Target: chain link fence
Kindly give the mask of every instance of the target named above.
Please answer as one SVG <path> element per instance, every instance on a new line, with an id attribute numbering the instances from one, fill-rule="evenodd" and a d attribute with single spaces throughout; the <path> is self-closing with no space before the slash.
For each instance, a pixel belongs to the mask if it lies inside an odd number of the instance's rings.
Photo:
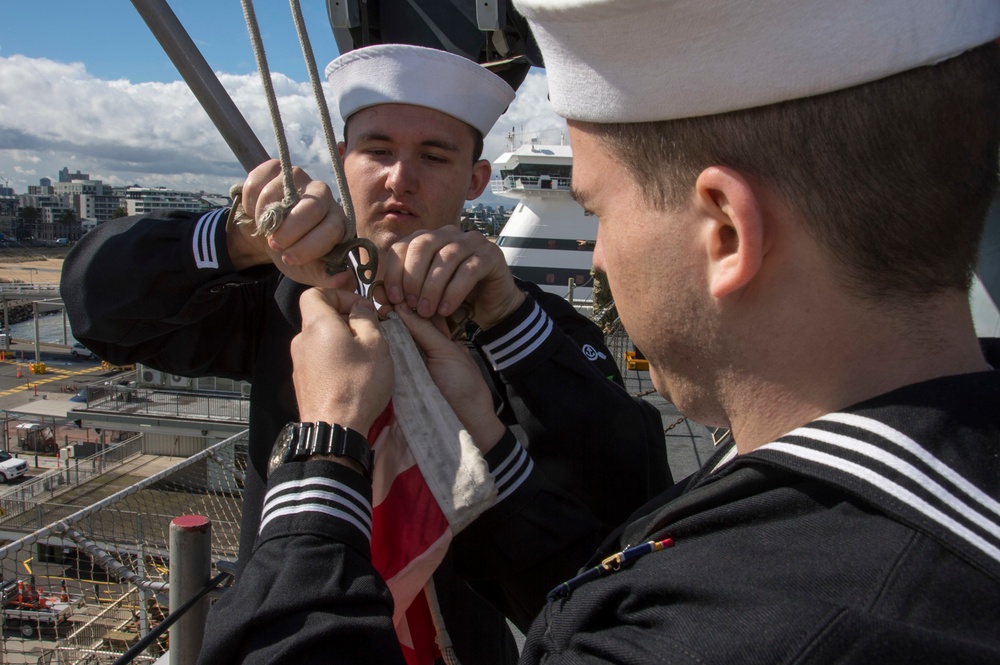
<path id="1" fill-rule="evenodd" d="M 185 459 L 143 454 L 141 435 L 103 452 L 104 458 L 79 460 L 79 478 L 75 468 L 61 469 L 0 495 L 0 522 L 3 613 L 0 659 L 2 663 L 59 664 L 110 664 L 167 615 L 169 524 L 178 515 L 199 514 L 212 519 L 213 564 L 237 557 L 243 480 L 248 452 L 245 432 Z M 133 662 L 154 662 L 168 647 L 166 635 Z"/>

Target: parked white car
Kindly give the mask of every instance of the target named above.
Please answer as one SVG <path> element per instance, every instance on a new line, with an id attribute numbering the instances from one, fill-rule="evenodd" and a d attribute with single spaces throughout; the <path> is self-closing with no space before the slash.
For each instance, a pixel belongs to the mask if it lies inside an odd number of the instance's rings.
<path id="1" fill-rule="evenodd" d="M 5 451 L 0 451 L 0 483 L 5 483 L 9 480 L 21 476 L 27 471 L 28 465 L 27 461 L 14 457 Z"/>
<path id="2" fill-rule="evenodd" d="M 91 360 L 99 359 L 97 355 L 80 342 L 75 342 L 71 348 L 70 352 L 73 358 L 87 358 Z"/>

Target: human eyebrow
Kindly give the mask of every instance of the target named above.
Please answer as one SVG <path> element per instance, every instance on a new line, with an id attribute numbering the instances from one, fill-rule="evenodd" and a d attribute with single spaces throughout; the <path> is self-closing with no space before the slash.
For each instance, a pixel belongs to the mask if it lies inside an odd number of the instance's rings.
<path id="1" fill-rule="evenodd" d="M 448 152 L 452 152 L 456 153 L 460 152 L 460 148 L 457 143 L 456 143 L 442 139 L 429 139 L 421 142 L 421 145 L 428 147 L 437 148 Z"/>
<path id="2" fill-rule="evenodd" d="M 391 141 L 392 139 L 389 135 L 373 131 L 361 132 L 356 138 L 359 143 L 373 141 Z"/>

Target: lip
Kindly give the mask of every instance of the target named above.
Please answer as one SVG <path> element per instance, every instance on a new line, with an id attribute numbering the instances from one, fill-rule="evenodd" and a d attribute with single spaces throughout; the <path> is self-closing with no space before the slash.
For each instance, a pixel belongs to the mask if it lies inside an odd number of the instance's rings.
<path id="1" fill-rule="evenodd" d="M 387 203 L 382 205 L 382 213 L 383 217 L 403 220 L 415 220 L 419 217 L 410 207 L 403 204 L 395 203 Z"/>

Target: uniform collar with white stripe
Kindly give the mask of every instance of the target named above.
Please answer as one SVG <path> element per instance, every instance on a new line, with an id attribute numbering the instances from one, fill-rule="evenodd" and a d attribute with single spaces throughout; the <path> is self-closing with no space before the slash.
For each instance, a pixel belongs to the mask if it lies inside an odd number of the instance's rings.
<path id="1" fill-rule="evenodd" d="M 843 412 L 828 414 L 748 454 L 745 460 L 763 460 L 839 486 L 898 520 L 934 538 L 946 547 L 1000 580 L 1000 417 L 1000 374 L 996 371 L 938 379 L 899 390 Z"/>

